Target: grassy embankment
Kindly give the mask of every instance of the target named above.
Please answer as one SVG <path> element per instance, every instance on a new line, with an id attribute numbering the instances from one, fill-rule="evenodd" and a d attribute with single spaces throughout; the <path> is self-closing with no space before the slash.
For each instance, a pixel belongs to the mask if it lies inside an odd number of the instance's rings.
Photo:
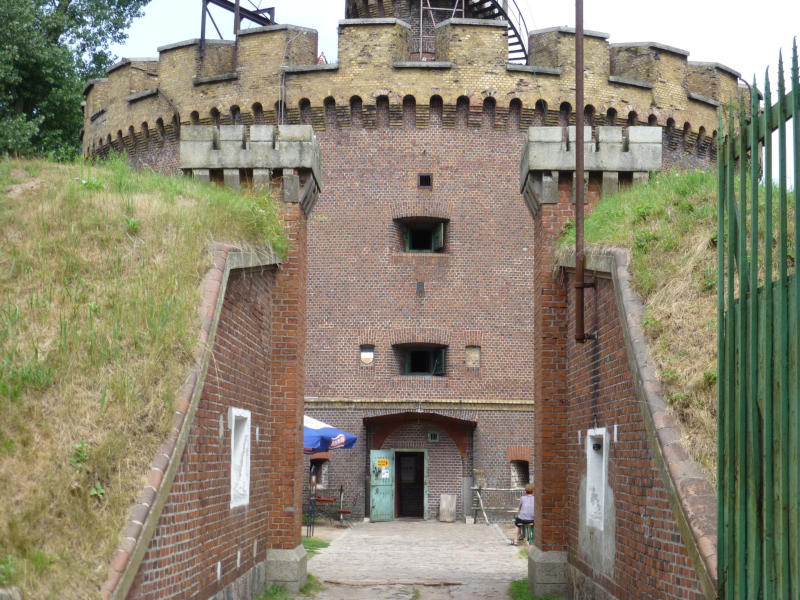
<path id="1" fill-rule="evenodd" d="M 18 585 L 29 598 L 93 598 L 107 574 L 107 565 L 118 540 L 118 532 L 143 483 L 143 478 L 170 425 L 174 395 L 189 370 L 198 337 L 199 282 L 211 263 L 210 245 L 216 240 L 259 246 L 270 244 L 281 255 L 287 244 L 273 203 L 181 178 L 131 171 L 121 159 L 96 166 L 55 164 L 43 161 L 0 161 L 0 454 L 0 487 L 3 507 L 0 511 L 0 584 Z"/>
<path id="2" fill-rule="evenodd" d="M 717 442 L 716 358 L 717 248 L 717 172 L 686 171 L 655 175 L 648 184 L 627 189 L 612 197 L 603 199 L 587 218 L 585 228 L 587 249 L 613 246 L 627 248 L 631 252 L 633 283 L 646 307 L 643 324 L 670 409 L 680 419 L 684 432 L 684 443 L 692 457 L 704 468 L 712 482 L 716 482 Z M 574 245 L 574 225 L 566 228 L 561 240 L 562 251 Z M 774 221 L 777 225 L 777 191 L 774 195 Z M 764 202 L 762 190 L 760 223 L 763 229 Z M 794 239 L 793 218 L 789 218 L 790 238 Z M 794 209 L 793 194 L 789 194 L 790 214 Z M 794 267 L 794 256 L 790 260 L 790 269 Z"/>

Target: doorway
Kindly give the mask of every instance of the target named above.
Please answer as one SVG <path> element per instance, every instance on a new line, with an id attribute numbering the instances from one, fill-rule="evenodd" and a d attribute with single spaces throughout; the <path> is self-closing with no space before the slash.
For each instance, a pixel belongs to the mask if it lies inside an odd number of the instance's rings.
<path id="1" fill-rule="evenodd" d="M 424 518 L 425 514 L 425 457 L 424 452 L 417 451 L 408 452 L 396 451 L 396 472 L 395 476 L 396 486 L 396 496 L 397 502 L 396 511 L 397 517 L 407 517 Z"/>

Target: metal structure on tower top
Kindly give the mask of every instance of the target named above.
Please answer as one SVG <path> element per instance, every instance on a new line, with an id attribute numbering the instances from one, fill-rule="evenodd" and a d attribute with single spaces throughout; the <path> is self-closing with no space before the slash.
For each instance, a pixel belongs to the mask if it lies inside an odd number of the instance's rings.
<path id="1" fill-rule="evenodd" d="M 451 0 L 451 2 L 439 2 L 428 0 L 420 0 L 420 12 L 419 55 L 421 60 L 426 48 L 433 48 L 433 41 L 434 35 L 425 33 L 426 29 L 424 25 L 427 21 L 434 29 L 438 21 L 456 17 L 465 17 L 492 20 L 505 20 L 508 24 L 509 54 L 509 62 L 516 62 L 521 61 L 527 63 L 528 57 L 527 38 L 528 32 L 526 23 L 521 11 L 515 0 Z M 426 40 L 432 42 L 426 45 Z"/>
<path id="2" fill-rule="evenodd" d="M 206 19 L 210 19 L 220 38 L 223 39 L 223 36 L 209 9 L 209 5 L 217 6 L 234 13 L 233 28 L 233 32 L 234 36 L 238 34 L 242 21 L 249 21 L 260 26 L 275 25 L 274 17 L 275 13 L 274 7 L 262 8 L 251 0 L 247 0 L 249 4 L 254 8 L 251 9 L 242 7 L 239 0 L 201 0 L 202 6 L 202 14 L 200 44 L 201 54 L 204 53 L 206 36 Z"/>

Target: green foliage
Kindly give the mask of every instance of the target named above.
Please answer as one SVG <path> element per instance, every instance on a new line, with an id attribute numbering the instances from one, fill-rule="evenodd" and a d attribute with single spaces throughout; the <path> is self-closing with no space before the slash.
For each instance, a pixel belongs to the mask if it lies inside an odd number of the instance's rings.
<path id="1" fill-rule="evenodd" d="M 9 555 L 5 555 L 4 557 L 0 557 L 0 585 L 5 585 L 13 583 L 16 572 L 13 556 Z"/>
<path id="2" fill-rule="evenodd" d="M 707 387 L 711 387 L 715 385 L 717 381 L 717 373 L 711 371 L 707 371 L 703 373 L 703 379 L 704 383 Z"/>
<path id="3" fill-rule="evenodd" d="M 680 406 L 684 404 L 689 398 L 690 394 L 687 392 L 676 392 L 676 393 L 669 395 L 667 399 L 667 402 L 672 405 L 676 405 Z"/>
<path id="4" fill-rule="evenodd" d="M 140 228 L 140 224 L 139 219 L 132 217 L 125 217 L 126 229 L 127 233 L 132 236 L 138 232 Z"/>
<path id="5" fill-rule="evenodd" d="M 36 549 L 28 559 L 37 575 L 44 572 L 57 560 L 56 556 L 47 553 L 40 549 Z"/>
<path id="6" fill-rule="evenodd" d="M 511 583 L 509 587 L 508 594 L 511 600 L 555 600 L 553 597 L 542 597 L 534 596 L 529 590 L 528 579 L 527 579 L 516 580 Z"/>
<path id="7" fill-rule="evenodd" d="M 102 501 L 105 496 L 105 490 L 102 486 L 98 480 L 90 491 L 90 496 Z"/>
<path id="8" fill-rule="evenodd" d="M 679 378 L 679 374 L 673 368 L 667 368 L 661 371 L 661 375 L 663 380 L 671 382 L 676 382 Z"/>
<path id="9" fill-rule="evenodd" d="M 65 159 L 77 154 L 83 117 L 81 107 L 83 85 L 89 79 L 101 76 L 113 60 L 108 50 L 111 44 L 123 41 L 126 37 L 125 30 L 150 0 L 117 0 L 110 2 L 98 0 L 7 0 L 0 3 L 0 40 L 0 154 L 48 154 L 57 159 Z"/>
<path id="10" fill-rule="evenodd" d="M 69 459 L 70 464 L 79 472 L 88 459 L 87 446 L 87 442 L 82 441 L 75 445 Z"/>
<path id="11" fill-rule="evenodd" d="M 288 594 L 283 585 L 273 584 L 261 595 L 256 600 L 292 600 L 292 596 Z"/>
<path id="12" fill-rule="evenodd" d="M 323 540 L 319 538 L 313 537 L 305 537 L 302 541 L 303 545 L 307 552 L 309 557 L 310 558 L 318 554 L 320 550 L 329 546 L 329 542 Z"/>
<path id="13" fill-rule="evenodd" d="M 314 576 L 308 573 L 305 584 L 299 590 L 301 595 L 308 597 L 314 597 L 320 592 L 324 590 L 324 586 L 320 580 Z"/>

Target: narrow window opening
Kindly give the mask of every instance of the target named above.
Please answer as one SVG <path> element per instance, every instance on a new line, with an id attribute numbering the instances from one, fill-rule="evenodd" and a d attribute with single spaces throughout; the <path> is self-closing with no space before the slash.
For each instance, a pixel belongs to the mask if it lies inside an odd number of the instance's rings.
<path id="1" fill-rule="evenodd" d="M 243 506 L 249 503 L 250 474 L 250 435 L 251 415 L 250 411 L 231 407 L 229 415 L 229 425 L 231 429 L 231 507 Z"/>
<path id="2" fill-rule="evenodd" d="M 312 488 L 314 487 L 318 490 L 326 490 L 329 486 L 329 465 L 330 461 L 326 459 L 312 459 L 310 464 Z"/>
<path id="3" fill-rule="evenodd" d="M 374 345 L 368 344 L 361 344 L 360 347 L 360 359 L 362 364 L 367 365 L 371 365 L 374 361 Z"/>
<path id="4" fill-rule="evenodd" d="M 418 174 L 418 187 L 423 188 L 432 188 L 432 174 L 426 173 L 428 174 Z"/>

